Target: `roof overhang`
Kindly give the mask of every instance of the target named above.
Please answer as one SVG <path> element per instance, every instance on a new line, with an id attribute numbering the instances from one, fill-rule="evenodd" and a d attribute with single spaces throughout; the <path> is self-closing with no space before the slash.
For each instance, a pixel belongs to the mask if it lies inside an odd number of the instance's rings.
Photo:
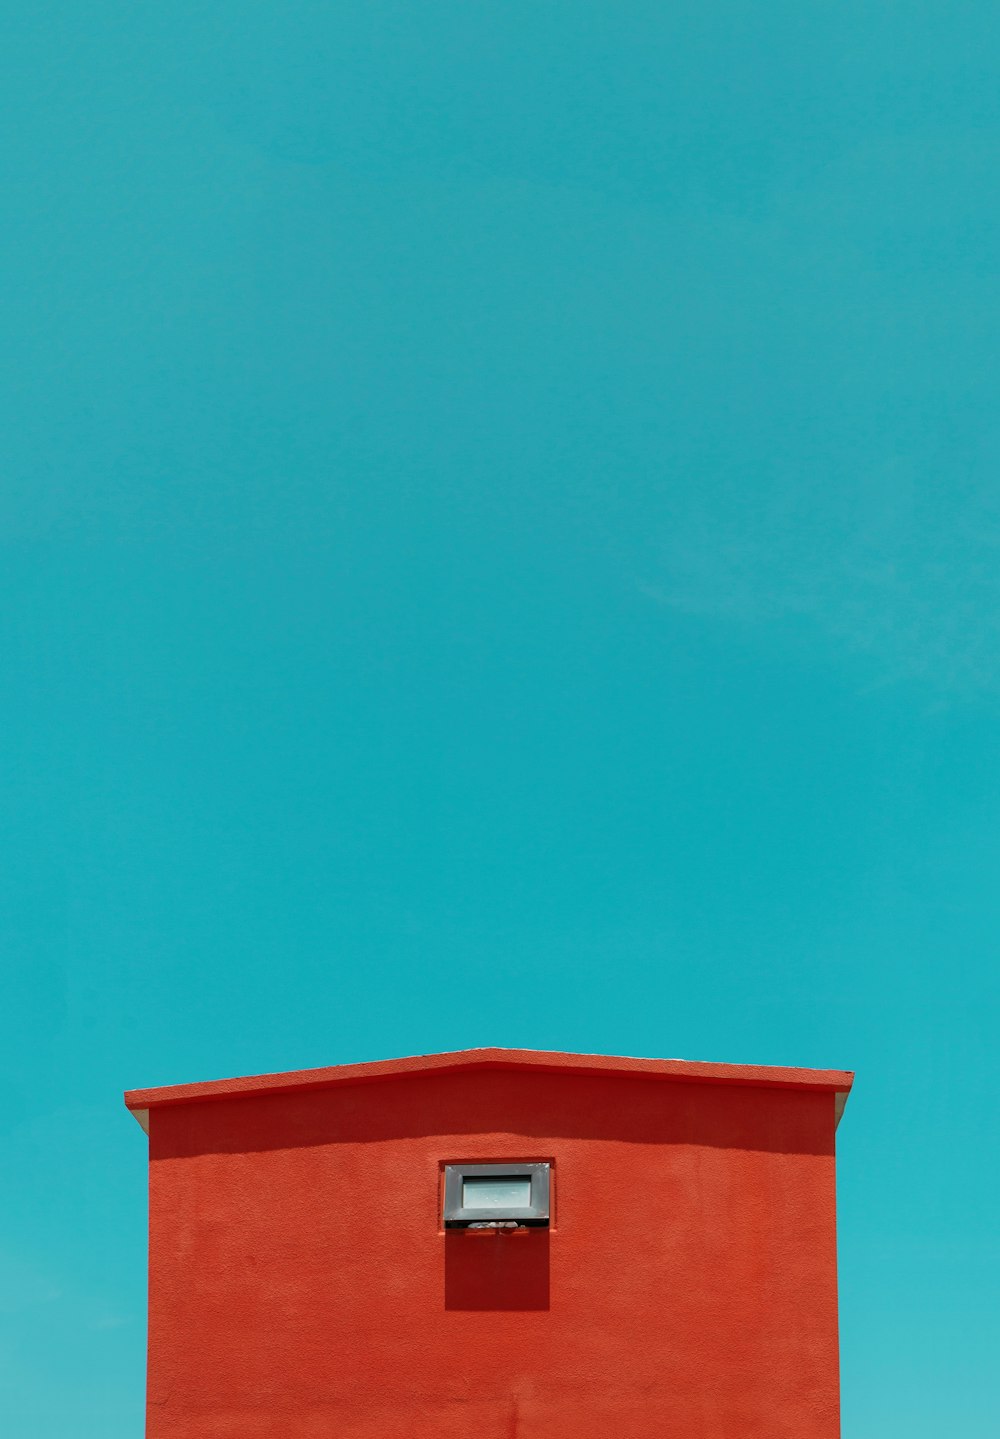
<path id="1" fill-rule="evenodd" d="M 272 1095 L 291 1091 L 315 1091 L 340 1085 L 379 1081 L 419 1074 L 495 1069 L 630 1077 L 828 1093 L 834 1097 L 836 1122 L 840 1120 L 855 1075 L 848 1071 L 738 1065 L 674 1059 L 654 1059 L 496 1048 L 475 1049 L 297 1071 L 127 1091 L 124 1103 L 144 1130 L 149 1133 L 149 1112 L 158 1107 L 241 1097 Z"/>

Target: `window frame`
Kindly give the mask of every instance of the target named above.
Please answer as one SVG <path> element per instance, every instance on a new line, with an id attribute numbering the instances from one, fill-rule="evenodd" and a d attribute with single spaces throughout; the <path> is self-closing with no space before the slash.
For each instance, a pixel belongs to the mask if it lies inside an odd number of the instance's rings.
<path id="1" fill-rule="evenodd" d="M 445 1228 L 466 1228 L 474 1225 L 504 1223 L 538 1227 L 548 1226 L 550 1221 L 550 1162 L 451 1163 L 444 1166 L 444 1191 L 443 1220 Z M 530 1178 L 530 1204 L 526 1206 L 463 1207 L 463 1186 L 466 1178 L 507 1177 Z"/>

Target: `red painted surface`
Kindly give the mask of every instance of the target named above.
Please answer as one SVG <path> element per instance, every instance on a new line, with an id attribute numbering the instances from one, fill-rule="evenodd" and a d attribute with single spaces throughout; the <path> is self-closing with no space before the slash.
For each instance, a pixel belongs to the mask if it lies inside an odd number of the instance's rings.
<path id="1" fill-rule="evenodd" d="M 713 1076 L 634 1067 L 678 1063 L 478 1052 L 371 1072 L 374 1066 L 129 1094 L 129 1107 L 150 1110 L 150 1230 L 149 1439 L 596 1439 L 835 1439 L 839 1432 L 834 1177 L 835 1094 L 850 1088 L 849 1074 L 704 1066 Z M 450 1160 L 550 1160 L 553 1165 L 553 1227 L 512 1234 L 441 1231 L 440 1168 Z"/>

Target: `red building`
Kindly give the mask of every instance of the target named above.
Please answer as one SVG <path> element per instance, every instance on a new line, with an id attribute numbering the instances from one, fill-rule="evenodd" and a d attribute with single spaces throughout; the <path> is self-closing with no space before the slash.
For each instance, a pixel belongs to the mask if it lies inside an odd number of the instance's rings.
<path id="1" fill-rule="evenodd" d="M 837 1439 L 839 1427 L 834 1133 L 852 1080 L 850 1073 L 484 1049 L 457 1053 L 130 1092 L 125 1101 L 150 1136 L 148 1439 L 692 1439 Z"/>

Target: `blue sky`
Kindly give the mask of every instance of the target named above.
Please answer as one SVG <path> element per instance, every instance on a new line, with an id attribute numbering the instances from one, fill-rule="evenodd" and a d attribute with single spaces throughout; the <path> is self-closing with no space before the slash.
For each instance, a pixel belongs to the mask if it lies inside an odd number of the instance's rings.
<path id="1" fill-rule="evenodd" d="M 141 1433 L 144 1371 L 145 1141 L 120 1106 L 122 1088 L 486 1044 L 856 1068 L 860 1077 L 839 1138 L 845 1439 L 992 1439 L 998 1426 L 995 1046 L 1000 898 L 1000 419 L 996 391 L 1000 298 L 1000 26 L 983 3 L 455 4 L 39 2 L 12 8 L 3 25 L 0 457 L 0 910 L 4 1161 L 0 1169 L 0 1407 L 12 1435 L 121 1439 Z"/>

